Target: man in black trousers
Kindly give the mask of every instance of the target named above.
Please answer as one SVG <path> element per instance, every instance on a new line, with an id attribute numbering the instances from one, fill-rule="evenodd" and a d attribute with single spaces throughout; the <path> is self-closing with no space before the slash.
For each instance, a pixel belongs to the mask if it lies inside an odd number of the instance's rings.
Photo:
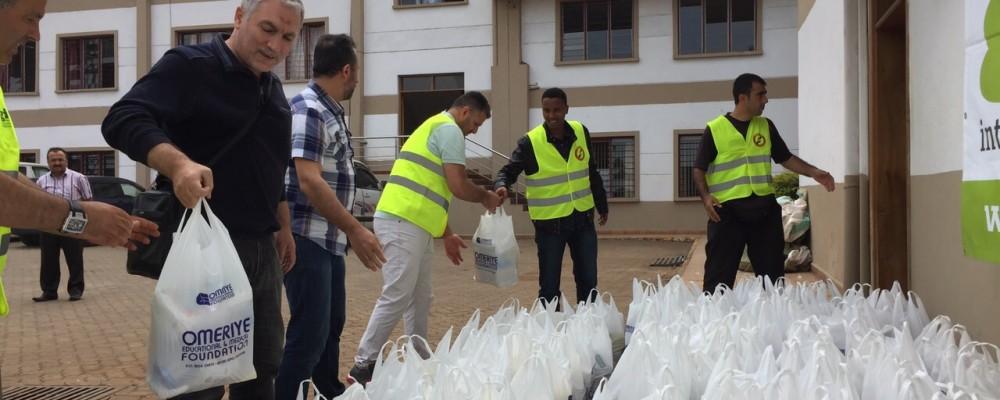
<path id="1" fill-rule="evenodd" d="M 814 179 L 829 191 L 834 191 L 834 179 L 830 174 L 809 164 L 791 153 L 771 120 L 761 116 L 767 101 L 766 81 L 753 74 L 742 74 L 733 83 L 734 110 L 709 122 L 701 141 L 693 172 L 693 176 L 708 215 L 705 273 L 703 290 L 712 293 L 720 283 L 733 287 L 738 267 L 745 246 L 756 274 L 774 281 L 784 276 L 783 233 L 781 222 L 781 209 L 775 199 L 771 173 L 772 160 L 789 170 Z"/>

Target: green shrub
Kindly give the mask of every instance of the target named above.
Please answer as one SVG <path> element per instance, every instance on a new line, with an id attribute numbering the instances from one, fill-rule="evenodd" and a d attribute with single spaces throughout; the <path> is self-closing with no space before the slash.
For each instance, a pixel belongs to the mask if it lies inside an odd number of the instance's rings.
<path id="1" fill-rule="evenodd" d="M 799 176 L 792 172 L 783 172 L 773 177 L 773 183 L 776 197 L 784 196 L 788 196 L 793 199 L 797 199 L 797 193 L 799 186 Z"/>

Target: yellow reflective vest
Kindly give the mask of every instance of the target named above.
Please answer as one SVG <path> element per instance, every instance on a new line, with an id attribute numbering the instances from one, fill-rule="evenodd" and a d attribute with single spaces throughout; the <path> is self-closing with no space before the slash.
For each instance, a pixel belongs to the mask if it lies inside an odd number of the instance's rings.
<path id="1" fill-rule="evenodd" d="M 761 196 L 774 194 L 771 171 L 771 141 L 768 121 L 762 117 L 752 117 L 745 138 L 723 114 L 708 123 L 718 153 L 714 161 L 710 162 L 706 177 L 709 192 L 722 203 L 732 200 L 749 197 L 752 193 Z"/>
<path id="2" fill-rule="evenodd" d="M 530 219 L 535 220 L 549 220 L 568 216 L 575 210 L 583 212 L 594 208 L 595 204 L 591 191 L 589 171 L 590 155 L 586 142 L 584 129 L 579 121 L 567 121 L 572 128 L 576 138 L 567 161 L 553 144 L 548 141 L 544 125 L 540 125 L 526 134 L 531 142 L 534 154 L 538 164 L 538 172 L 526 176 L 525 184 L 527 188 L 526 194 Z"/>
<path id="3" fill-rule="evenodd" d="M 408 221 L 424 229 L 434 237 L 443 236 L 447 223 L 449 206 L 453 196 L 446 182 L 442 159 L 429 151 L 428 142 L 431 133 L 438 127 L 446 124 L 457 125 L 450 113 L 444 112 L 431 117 L 421 124 L 406 141 L 392 167 L 389 178 L 375 210 L 393 215 Z"/>
<path id="4" fill-rule="evenodd" d="M 17 178 L 20 155 L 19 145 L 11 116 L 5 105 L 2 88 L 0 91 L 0 173 L 8 175 Z M 9 307 L 5 294 L 2 279 L 3 272 L 6 264 L 10 240 L 11 227 L 4 227 L 0 226 L 0 316 L 6 316 L 9 312 Z"/>

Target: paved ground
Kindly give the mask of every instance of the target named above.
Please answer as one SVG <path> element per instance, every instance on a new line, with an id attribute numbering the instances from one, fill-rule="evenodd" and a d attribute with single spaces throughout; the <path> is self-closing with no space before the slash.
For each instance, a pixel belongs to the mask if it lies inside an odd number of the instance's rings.
<path id="1" fill-rule="evenodd" d="M 19 244 L 13 246 L 4 279 L 12 313 L 0 321 L 0 382 L 6 391 L 21 385 L 110 385 L 116 389 L 115 399 L 153 399 L 145 382 L 146 348 L 150 319 L 150 298 L 156 282 L 124 273 L 124 250 L 94 247 L 86 248 L 86 292 L 81 302 L 69 303 L 65 291 L 65 266 L 59 302 L 33 303 L 30 298 L 39 294 L 38 279 L 39 257 L 38 248 L 26 248 Z M 431 317 L 430 340 L 435 344 L 451 325 L 461 326 L 477 307 L 489 314 L 508 298 L 516 297 L 524 304 L 530 304 L 537 292 L 537 275 L 536 248 L 532 240 L 521 240 L 520 244 L 522 253 L 519 284 L 510 289 L 499 289 L 472 281 L 471 249 L 467 250 L 464 265 L 457 267 L 447 263 L 439 241 L 437 251 L 434 278 L 435 297 Z M 658 273 L 667 278 L 682 272 L 682 268 L 652 268 L 647 266 L 654 258 L 703 252 L 699 242 L 692 250 L 691 243 L 650 239 L 601 239 L 599 247 L 600 288 L 612 293 L 620 309 L 625 313 L 631 298 L 631 278 L 654 279 Z M 351 255 L 348 259 L 348 322 L 343 335 L 341 364 L 346 368 L 350 362 L 380 289 L 382 275 L 369 272 Z M 573 294 L 573 281 L 567 252 L 563 275 L 563 290 Z M 699 280 L 700 262 L 696 261 L 688 268 L 691 280 Z"/>

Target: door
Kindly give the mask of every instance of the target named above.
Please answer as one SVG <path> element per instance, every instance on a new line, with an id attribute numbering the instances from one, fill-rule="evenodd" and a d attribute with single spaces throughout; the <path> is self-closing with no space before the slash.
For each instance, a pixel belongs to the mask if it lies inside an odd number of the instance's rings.
<path id="1" fill-rule="evenodd" d="M 878 288 L 890 288 L 895 280 L 900 282 L 904 290 L 908 289 L 909 273 L 909 228 L 909 117 L 907 31 L 907 0 L 873 0 L 869 3 L 870 93 L 869 165 L 870 169 L 869 212 L 871 247 L 872 283 Z"/>

